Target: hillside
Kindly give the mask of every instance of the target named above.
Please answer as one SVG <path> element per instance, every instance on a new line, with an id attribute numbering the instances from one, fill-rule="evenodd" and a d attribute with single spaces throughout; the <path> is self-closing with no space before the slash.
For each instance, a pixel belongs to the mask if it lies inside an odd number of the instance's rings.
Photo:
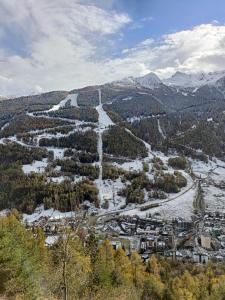
<path id="1" fill-rule="evenodd" d="M 89 214 L 120 213 L 144 215 L 138 210 L 145 205 L 153 202 L 156 207 L 148 210 L 143 214 L 150 212 L 170 219 L 175 216 L 191 219 L 194 213 L 193 203 L 199 178 L 208 187 L 205 199 L 208 211 L 223 210 L 225 202 L 223 194 L 223 182 L 225 151 L 225 98 L 223 94 L 222 77 L 223 73 L 205 76 L 203 80 L 190 75 L 176 74 L 170 79 L 161 81 L 155 74 L 151 73 L 143 77 L 126 79 L 99 86 L 88 87 L 71 91 L 61 91 L 0 101 L 0 133 L 1 175 L 0 209 L 15 208 L 30 214 L 43 203 L 45 209 L 52 208 L 65 212 L 80 209 L 88 204 Z M 180 172 L 184 184 L 180 184 L 176 172 L 179 168 L 169 165 L 170 158 L 185 157 L 186 165 Z M 197 82 L 198 89 L 194 90 L 187 86 L 187 78 L 192 84 Z M 210 79 L 210 84 L 204 84 Z"/>

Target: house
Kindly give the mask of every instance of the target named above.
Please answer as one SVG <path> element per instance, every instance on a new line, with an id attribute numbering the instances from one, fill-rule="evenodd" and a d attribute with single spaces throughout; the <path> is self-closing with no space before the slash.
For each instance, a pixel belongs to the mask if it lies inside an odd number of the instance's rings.
<path id="1" fill-rule="evenodd" d="M 177 230 L 179 231 L 177 232 L 185 231 L 189 231 L 191 229 L 192 225 L 192 223 L 187 221 L 185 221 L 181 219 L 176 219 L 174 223 L 174 226 L 175 224 Z"/>
<path id="2" fill-rule="evenodd" d="M 193 252 L 193 261 L 196 263 L 201 263 L 206 264 L 208 262 L 209 258 L 207 253 L 197 252 Z"/>
<path id="3" fill-rule="evenodd" d="M 154 249 L 155 247 L 155 236 L 147 236 L 149 237 L 145 237 L 141 238 L 140 243 L 140 252 L 143 253 L 147 251 L 150 251 Z"/>
<path id="4" fill-rule="evenodd" d="M 181 260 L 183 259 L 183 255 L 180 251 L 174 250 L 169 250 L 164 252 L 164 256 L 169 258 L 175 261 L 176 260 Z"/>

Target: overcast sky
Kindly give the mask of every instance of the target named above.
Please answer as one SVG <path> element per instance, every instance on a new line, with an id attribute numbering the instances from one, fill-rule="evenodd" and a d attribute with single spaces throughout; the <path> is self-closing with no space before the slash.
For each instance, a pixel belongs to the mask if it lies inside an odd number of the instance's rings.
<path id="1" fill-rule="evenodd" d="M 191 72 L 223 70 L 225 66 L 225 0 L 219 0 L 59 0 L 0 0 L 0 95 L 23 95 L 53 90 L 68 90 L 87 85 L 99 84 L 129 76 L 136 76 L 143 75 L 149 72 L 154 72 L 161 77 L 168 77 L 176 71 Z"/>

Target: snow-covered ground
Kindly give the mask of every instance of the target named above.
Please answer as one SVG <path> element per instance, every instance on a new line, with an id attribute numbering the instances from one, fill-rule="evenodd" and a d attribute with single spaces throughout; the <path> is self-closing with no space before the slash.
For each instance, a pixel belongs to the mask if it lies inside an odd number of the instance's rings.
<path id="1" fill-rule="evenodd" d="M 133 97 L 131 96 L 127 97 L 126 97 L 121 100 L 123 101 L 127 101 L 132 100 Z"/>
<path id="2" fill-rule="evenodd" d="M 47 159 L 48 158 L 45 158 L 41 161 L 35 161 L 31 164 L 26 164 L 22 166 L 22 169 L 25 174 L 28 174 L 32 172 L 39 173 L 43 173 L 48 164 Z"/>
<path id="3" fill-rule="evenodd" d="M 143 162 L 140 160 L 133 160 L 135 161 L 125 162 L 121 164 L 114 162 L 113 165 L 118 168 L 120 168 L 126 171 L 143 171 Z"/>
<path id="4" fill-rule="evenodd" d="M 105 180 L 102 182 L 101 189 L 102 203 L 108 201 L 109 205 L 109 209 L 108 207 L 107 211 L 112 211 L 112 210 L 119 209 L 120 207 L 125 205 L 125 198 L 118 195 L 118 191 L 120 191 L 125 185 L 126 184 L 122 183 L 120 178 L 119 178 L 114 181 L 112 180 Z M 99 186 L 99 182 L 97 181 L 100 179 L 96 179 L 98 180 L 95 180 L 96 185 Z M 106 211 L 106 210 L 101 209 L 101 211 Z"/>
<path id="5" fill-rule="evenodd" d="M 161 115 L 157 114 L 158 115 L 152 115 L 146 116 L 144 115 L 131 117 L 126 119 L 128 121 L 126 122 L 132 123 L 136 121 L 140 121 L 145 119 L 158 118 L 161 116 L 165 116 L 166 114 Z"/>
<path id="6" fill-rule="evenodd" d="M 77 102 L 77 100 L 78 94 L 70 94 L 58 104 L 53 106 L 52 108 L 45 112 L 47 112 L 56 111 L 63 107 L 65 107 L 65 106 L 70 99 L 70 104 L 71 106 L 75 106 L 78 107 Z"/>
<path id="7" fill-rule="evenodd" d="M 53 235 L 51 236 L 47 236 L 46 240 L 45 238 L 45 243 L 47 246 L 51 246 L 57 242 L 59 238 L 57 235 Z"/>
<path id="8" fill-rule="evenodd" d="M 205 163 L 201 161 L 197 160 L 189 159 L 189 160 L 191 163 L 191 167 L 194 174 L 200 178 L 207 178 L 209 171 L 215 167 L 215 164 L 211 161 L 210 161 L 207 163 Z"/>
<path id="9" fill-rule="evenodd" d="M 9 122 L 5 124 L 1 127 L 0 131 L 3 131 L 7 126 L 8 128 Z"/>
<path id="10" fill-rule="evenodd" d="M 101 100 L 101 91 L 99 88 L 99 104 L 96 108 L 97 112 L 98 112 L 99 118 L 98 123 L 99 121 L 99 126 L 98 130 L 102 131 L 101 132 L 105 130 L 110 126 L 111 126 L 115 125 L 103 108 L 103 106 Z"/>
<path id="11" fill-rule="evenodd" d="M 225 162 L 222 161 L 214 158 L 213 160 L 209 160 L 208 163 L 206 163 L 202 161 L 190 159 L 189 160 L 191 164 L 192 170 L 196 176 L 203 179 L 210 178 L 211 178 L 216 181 L 218 181 L 225 180 Z"/>
<path id="12" fill-rule="evenodd" d="M 5 209 L 1 211 L 0 212 L 0 217 L 3 217 L 9 214 L 7 213 L 10 213 L 10 210 L 9 209 Z"/>
<path id="13" fill-rule="evenodd" d="M 54 155 L 54 159 L 63 159 L 64 157 L 64 153 L 66 149 L 67 148 L 62 148 L 50 147 L 45 148 L 49 151 L 52 151 Z"/>
<path id="14" fill-rule="evenodd" d="M 70 105 L 75 107 L 79 107 L 77 102 L 78 94 L 79 93 L 75 94 L 71 94 L 69 95 L 70 97 L 70 101 L 71 99 L 70 104 Z"/>
<path id="15" fill-rule="evenodd" d="M 175 194 L 170 194 L 166 200 L 152 200 L 141 206 L 152 203 L 158 203 L 159 205 L 158 207 L 152 208 L 141 212 L 139 207 L 133 209 L 127 210 L 123 210 L 125 211 L 120 214 L 133 216 L 137 215 L 141 217 L 146 217 L 150 214 L 152 215 L 157 214 L 160 218 L 167 219 L 171 219 L 180 217 L 190 221 L 193 214 L 193 203 L 196 192 L 196 188 L 194 183 L 191 178 L 188 174 L 186 174 L 187 186 L 180 191 L 179 193 Z"/>
<path id="16" fill-rule="evenodd" d="M 35 209 L 34 213 L 30 214 L 23 214 L 23 221 L 26 222 L 31 223 L 35 221 L 37 221 L 41 218 L 45 217 L 49 219 L 50 220 L 54 220 L 58 219 L 74 217 L 75 216 L 75 212 L 69 212 L 63 213 L 57 210 L 51 209 L 53 208 L 45 210 L 43 204 Z"/>
<path id="17" fill-rule="evenodd" d="M 147 216 L 157 214 L 160 218 L 171 219 L 177 217 L 181 217 L 185 219 L 190 220 L 193 214 L 193 202 L 196 192 L 196 187 L 195 183 L 186 171 L 181 171 L 183 175 L 187 178 L 187 186 L 176 194 L 169 194 L 165 200 L 154 199 L 149 201 L 147 192 L 145 190 L 145 205 L 158 202 L 159 206 L 145 211 L 140 211 L 140 205 L 133 204 L 126 207 L 121 214 L 132 215 Z M 99 165 L 99 176 L 95 183 L 99 190 L 99 197 L 101 205 L 108 201 L 109 205 L 108 209 L 99 209 L 99 215 L 115 212 L 121 212 L 121 207 L 125 206 L 125 198 L 118 196 L 118 192 L 128 183 L 121 182 L 121 177 L 114 181 L 110 180 L 103 180 L 102 175 L 102 162 L 103 158 L 102 135 L 109 127 L 115 125 L 106 112 L 103 107 L 101 99 L 101 91 L 99 88 L 99 105 L 95 107 L 98 114 L 98 127 L 95 129 L 98 136 L 98 143 L 97 148 L 99 156 L 99 162 L 94 164 Z M 202 186 L 205 193 L 205 200 L 208 210 L 216 210 L 225 211 L 225 191 L 215 185 L 225 181 L 225 163 L 215 159 L 206 163 L 197 160 L 189 159 L 193 172 L 197 177 L 202 179 Z M 144 144 L 148 152 L 147 158 L 133 160 L 119 164 L 114 161 L 113 165 L 126 171 L 143 171 L 143 162 L 148 163 L 149 169 L 145 174 L 152 180 L 154 180 L 154 172 L 152 168 L 153 163 L 152 159 L 157 156 L 162 160 L 169 173 L 175 172 L 172 168 L 167 166 L 169 157 L 173 157 L 177 154 L 167 156 L 160 152 L 152 151 L 151 145 L 136 136 L 128 129 L 125 129 L 128 133 Z M 54 135 L 49 132 L 52 128 L 41 130 L 36 130 L 28 133 L 34 134 L 38 145 L 38 141 L 42 138 L 62 137 L 67 136 L 73 132 L 80 130 L 85 131 L 91 129 L 89 123 L 76 120 L 57 118 L 70 122 L 73 128 L 70 132 L 66 134 L 58 133 Z M 46 216 L 48 219 L 70 217 L 75 214 L 71 212 L 67 213 L 61 213 L 53 209 L 44 210 L 42 205 L 31 215 L 24 215 L 24 221 L 32 222 Z M 28 174 L 32 172 L 40 173 L 44 172 L 48 164 L 47 159 L 40 161 L 35 161 L 31 164 L 22 166 L 24 173 Z M 55 111 L 67 105 L 70 100 L 70 106 L 78 107 L 77 102 L 78 94 L 70 94 L 63 100 L 58 105 L 54 105 L 51 109 L 45 112 Z M 64 159 L 64 153 L 67 148 L 47 147 L 47 151 L 53 151 L 54 155 L 54 159 Z M 56 173 L 54 177 L 47 178 L 56 183 L 62 183 L 67 177 L 61 176 L 60 169 L 55 169 Z M 159 117 L 155 115 L 146 118 L 157 118 L 158 126 L 158 130 L 163 139 L 167 138 L 161 127 Z M 8 137 L 8 139 L 24 146 L 28 146 L 22 141 L 18 140 L 16 136 Z M 77 175 L 73 178 L 75 183 L 85 178 Z M 33 113 L 27 113 L 33 117 L 42 117 L 41 114 L 37 116 Z M 134 118 L 129 122 L 142 119 L 142 117 Z M 123 98 L 125 102 L 131 98 Z M 0 143 L 4 143 L 4 139 L 0 139 Z M 54 119 L 54 117 L 44 116 L 48 118 Z M 52 243 L 50 238 L 49 243 Z"/>
<path id="18" fill-rule="evenodd" d="M 50 133 L 47 132 L 42 130 L 42 132 L 41 134 L 37 134 L 37 130 L 35 133 L 37 135 L 35 136 L 35 140 L 38 146 L 39 146 L 39 141 L 43 138 L 50 139 L 54 138 L 58 138 L 67 137 L 76 132 L 86 132 L 92 130 L 91 126 L 83 127 L 84 123 L 81 123 L 82 127 L 79 125 L 75 126 L 72 130 L 65 134 L 64 134 L 60 132 L 56 132 L 56 134 Z M 29 134 L 31 133 L 30 131 Z"/>
<path id="19" fill-rule="evenodd" d="M 120 214 L 124 215 L 128 215 L 132 216 L 137 215 L 141 217 L 148 217 L 150 213 L 152 215 L 158 214 L 156 215 L 158 215 L 160 219 L 170 220 L 174 218 L 183 218 L 187 220 L 191 220 L 191 216 L 193 215 L 193 202 L 195 195 L 196 192 L 193 186 L 187 193 L 186 193 L 174 199 L 169 202 L 163 203 L 159 206 L 145 211 L 140 211 L 139 207 L 128 211 L 124 210 L 125 211 Z"/>
<path id="20" fill-rule="evenodd" d="M 210 186 L 203 186 L 204 196 L 205 202 L 207 207 L 207 211 L 216 211 L 225 212 L 225 190 L 221 190 L 221 189 L 216 187 L 212 185 L 208 185 Z"/>
<path id="21" fill-rule="evenodd" d="M 199 161 L 195 160 L 191 160 L 192 169 L 195 175 L 202 179 L 202 188 L 204 192 L 204 198 L 207 209 L 207 211 L 220 211 L 225 212 L 225 190 L 221 187 L 218 186 L 222 183 L 220 182 L 225 182 L 225 162 L 214 158 L 213 160 L 206 163 Z"/>
<path id="22" fill-rule="evenodd" d="M 224 181 L 225 183 L 225 168 L 223 167 L 217 167 L 219 168 L 215 168 L 212 172 L 209 177 L 216 183 L 218 184 L 222 181 Z"/>
<path id="23" fill-rule="evenodd" d="M 159 118 L 157 118 L 158 130 L 163 139 L 167 139 L 166 138 L 165 134 L 164 134 L 162 129 L 161 126 Z"/>
<path id="24" fill-rule="evenodd" d="M 222 78 L 225 74 L 225 72 L 223 71 L 204 73 L 183 73 L 178 71 L 173 75 L 169 78 L 163 80 L 163 83 L 170 86 L 188 87 L 192 87 L 197 89 L 201 86 L 207 85 L 212 86 L 214 85 L 217 86 L 217 81 Z"/>
<path id="25" fill-rule="evenodd" d="M 99 158 L 99 177 L 97 181 L 96 182 L 99 192 L 99 197 L 101 205 L 104 201 L 103 194 L 103 187 L 102 172 L 103 172 L 102 168 L 103 154 L 102 135 L 105 130 L 109 128 L 107 127 L 114 125 L 114 124 L 107 114 L 104 110 L 102 105 L 101 96 L 101 89 L 99 89 L 99 104 L 96 108 L 99 117 L 98 118 L 98 127 L 97 131 L 98 135 L 98 140 L 97 147 Z"/>
<path id="26" fill-rule="evenodd" d="M 64 176 L 63 176 L 60 176 L 56 177 L 50 177 L 48 178 L 48 182 L 51 182 L 49 181 L 56 183 L 61 183 L 67 179 L 69 178 Z"/>

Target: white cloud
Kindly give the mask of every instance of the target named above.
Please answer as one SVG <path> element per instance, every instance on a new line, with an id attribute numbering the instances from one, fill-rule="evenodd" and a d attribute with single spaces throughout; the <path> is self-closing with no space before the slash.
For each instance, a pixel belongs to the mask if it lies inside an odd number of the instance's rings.
<path id="1" fill-rule="evenodd" d="M 177 70 L 184 71 L 211 71 L 219 69 L 225 69 L 225 26 L 216 23 L 200 25 L 187 30 L 165 35 L 158 40 L 148 38 L 131 49 L 124 49 L 119 57 L 115 58 L 111 57 L 112 48 L 115 48 L 120 41 L 123 27 L 133 23 L 127 14 L 118 13 L 108 8 L 113 7 L 114 0 L 110 0 L 109 7 L 101 8 L 100 4 L 104 0 L 47 0 L 20 0 L 20 6 L 17 0 L 0 0 L 0 91 L 0 95 L 25 94 L 43 91 L 63 89 L 71 89 L 87 85 L 98 84 L 132 75 L 137 76 L 153 71 L 164 78 Z M 14 49 L 8 48 L 5 38 L 16 37 Z"/>
<path id="2" fill-rule="evenodd" d="M 163 77 L 168 76 L 178 70 L 185 72 L 195 72 L 204 71 L 206 72 L 225 69 L 225 25 L 214 24 L 203 24 L 187 30 L 165 35 L 159 41 L 148 40 L 144 41 L 132 49 L 126 50 L 126 57 L 123 59 L 131 61 L 129 63 L 143 63 L 146 67 L 148 69 L 155 72 Z"/>
<path id="3" fill-rule="evenodd" d="M 99 63 L 96 58 L 106 51 L 108 45 L 112 45 L 110 38 L 120 31 L 122 27 L 131 22 L 130 18 L 126 15 L 117 13 L 113 11 L 107 11 L 93 5 L 85 5 L 81 4 L 77 1 L 65 0 L 51 0 L 47 1 L 43 0 L 20 0 L 20 5 L 14 0 L 1 0 L 0 5 L 0 24 L 3 30 L 2 39 L 0 54 L 0 63 L 2 79 L 0 76 L 0 94 L 24 94 L 32 92 L 36 90 L 69 89 L 82 85 L 94 83 L 95 78 L 95 74 L 99 69 Z M 14 37 L 16 36 L 20 43 L 16 39 L 14 48 L 18 47 L 16 54 L 12 53 L 5 43 L 4 38 L 8 35 Z M 10 80 L 7 85 L 2 78 L 7 78 Z M 21 49 L 21 42 L 24 42 Z M 14 8 L 18 5 L 18 9 Z"/>

